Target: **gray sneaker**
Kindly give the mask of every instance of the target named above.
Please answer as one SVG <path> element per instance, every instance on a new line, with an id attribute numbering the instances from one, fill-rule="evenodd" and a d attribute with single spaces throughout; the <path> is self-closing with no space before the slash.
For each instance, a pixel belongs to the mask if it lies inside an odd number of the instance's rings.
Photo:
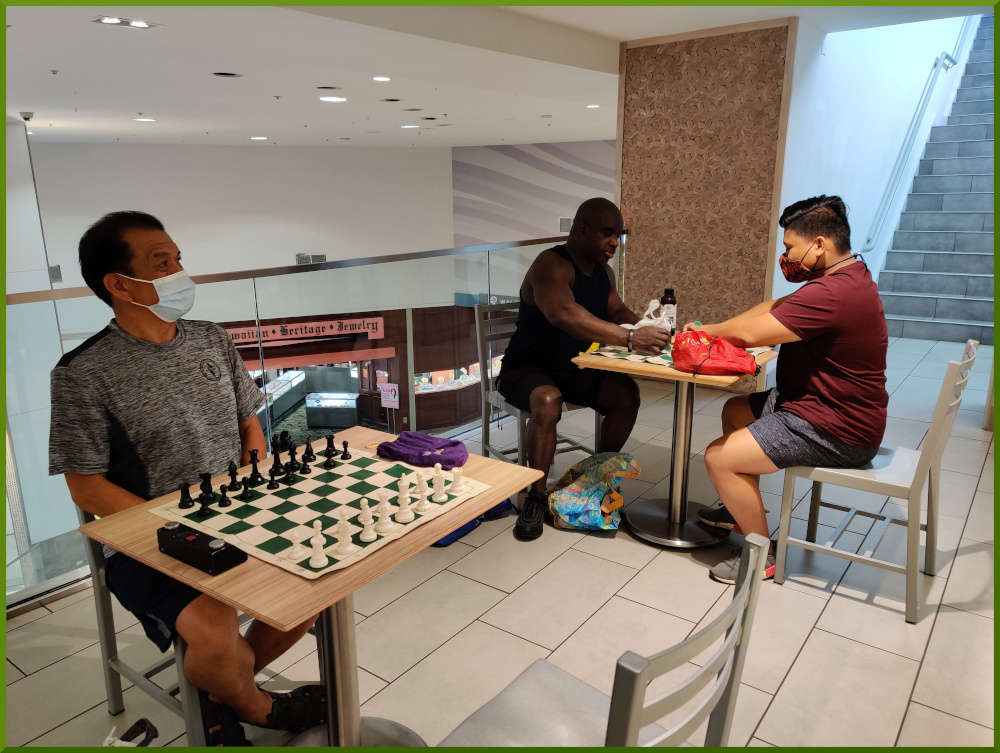
<path id="1" fill-rule="evenodd" d="M 727 584 L 735 584 L 739 571 L 742 547 L 732 549 L 731 556 L 712 567 L 709 571 L 710 577 L 716 581 Z M 775 571 L 775 555 L 768 553 L 764 570 L 763 580 L 773 579 Z"/>

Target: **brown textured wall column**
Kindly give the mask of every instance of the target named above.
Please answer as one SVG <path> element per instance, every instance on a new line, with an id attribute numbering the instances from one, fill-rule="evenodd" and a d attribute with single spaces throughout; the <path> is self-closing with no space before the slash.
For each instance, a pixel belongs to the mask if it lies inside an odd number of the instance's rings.
<path id="1" fill-rule="evenodd" d="M 624 280 L 626 303 L 638 312 L 666 287 L 676 288 L 680 320 L 720 321 L 751 307 L 770 294 L 777 235 L 778 201 L 796 19 L 782 20 L 622 44 L 619 129 L 621 206 L 629 232 Z"/>

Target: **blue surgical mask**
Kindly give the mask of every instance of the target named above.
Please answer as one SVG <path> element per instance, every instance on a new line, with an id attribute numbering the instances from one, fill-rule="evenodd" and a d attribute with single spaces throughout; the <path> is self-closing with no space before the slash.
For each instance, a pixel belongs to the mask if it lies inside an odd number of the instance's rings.
<path id="1" fill-rule="evenodd" d="M 193 306 L 195 295 L 195 284 L 186 271 L 181 270 L 173 274 L 152 280 L 144 280 L 127 276 L 122 274 L 120 276 L 130 280 L 152 284 L 159 298 L 157 303 L 150 305 L 141 304 L 133 301 L 134 304 L 148 309 L 161 320 L 168 322 L 174 322 L 186 314 Z"/>

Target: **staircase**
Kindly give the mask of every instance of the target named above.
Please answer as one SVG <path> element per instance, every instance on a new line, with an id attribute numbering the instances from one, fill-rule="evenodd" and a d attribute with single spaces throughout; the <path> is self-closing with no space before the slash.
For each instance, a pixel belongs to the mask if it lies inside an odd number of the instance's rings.
<path id="1" fill-rule="evenodd" d="M 994 152 L 993 16 L 983 16 L 947 124 L 933 128 L 878 283 L 891 336 L 950 341 L 978 340 L 984 344 L 993 344 Z"/>

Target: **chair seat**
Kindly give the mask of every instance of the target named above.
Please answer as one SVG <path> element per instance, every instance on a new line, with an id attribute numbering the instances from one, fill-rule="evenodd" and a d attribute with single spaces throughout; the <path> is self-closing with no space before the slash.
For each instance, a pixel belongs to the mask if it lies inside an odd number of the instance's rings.
<path id="1" fill-rule="evenodd" d="M 914 449 L 902 447 L 881 446 L 876 455 L 870 463 L 860 468 L 792 467 L 786 469 L 786 473 L 817 482 L 830 483 L 855 489 L 895 497 L 906 498 L 914 481 L 921 452 Z"/>

